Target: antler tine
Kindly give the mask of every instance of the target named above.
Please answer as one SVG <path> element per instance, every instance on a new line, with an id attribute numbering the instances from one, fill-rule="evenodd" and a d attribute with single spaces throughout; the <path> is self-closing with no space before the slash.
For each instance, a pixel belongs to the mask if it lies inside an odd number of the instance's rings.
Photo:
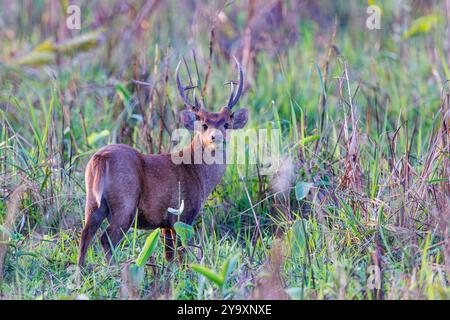
<path id="1" fill-rule="evenodd" d="M 233 57 L 237 65 L 239 72 L 239 84 L 238 89 L 235 95 L 233 95 L 233 85 L 231 85 L 232 91 L 231 89 L 231 93 L 227 106 L 230 109 L 237 103 L 242 93 L 243 85 L 243 72 L 241 64 L 239 62 L 235 56 L 233 54 Z"/>
<path id="2" fill-rule="evenodd" d="M 179 76 L 179 68 L 181 64 L 182 60 L 180 60 L 176 68 L 176 75 L 177 87 L 180 95 L 183 100 L 184 103 L 192 109 L 196 111 L 200 110 L 199 109 L 199 104 L 197 98 L 194 97 L 195 105 L 190 102 L 185 95 L 184 92 L 186 89 L 190 89 L 193 87 L 183 87 L 181 84 L 181 82 Z"/>

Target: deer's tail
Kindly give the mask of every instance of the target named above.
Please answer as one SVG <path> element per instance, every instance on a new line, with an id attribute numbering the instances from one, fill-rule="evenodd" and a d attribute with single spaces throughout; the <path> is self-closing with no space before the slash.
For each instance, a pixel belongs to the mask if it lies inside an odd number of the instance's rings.
<path id="1" fill-rule="evenodd" d="M 98 207 L 101 207 L 102 203 L 102 199 L 104 202 L 105 200 L 104 194 L 107 177 L 107 173 L 108 167 L 107 157 L 100 155 L 94 155 L 92 159 L 91 166 L 91 173 L 93 178 L 92 181 L 92 190 Z"/>

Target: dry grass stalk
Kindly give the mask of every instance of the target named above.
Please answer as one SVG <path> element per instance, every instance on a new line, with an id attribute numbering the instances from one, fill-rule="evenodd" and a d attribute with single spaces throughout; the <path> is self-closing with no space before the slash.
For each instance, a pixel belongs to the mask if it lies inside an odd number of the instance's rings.
<path id="1" fill-rule="evenodd" d="M 280 271 L 285 258 L 285 253 L 283 247 L 283 240 L 277 240 L 273 243 L 271 251 L 263 267 L 263 271 L 258 274 L 255 287 L 252 292 L 249 298 L 252 300 L 286 300 L 289 298 L 287 294 L 284 290 Z"/>
<path id="2" fill-rule="evenodd" d="M 14 222 L 17 216 L 19 206 L 21 197 L 25 189 L 26 188 L 22 186 L 18 186 L 11 194 L 10 199 L 7 204 L 6 216 L 2 224 L 6 230 L 11 232 L 14 226 Z M 3 274 L 4 264 L 8 247 L 9 235 L 4 232 L 0 229 L 0 284 L 3 279 Z"/>
<path id="3" fill-rule="evenodd" d="M 426 175 L 426 180 L 422 179 L 423 184 L 431 177 L 434 166 L 433 164 L 442 158 L 442 166 L 440 169 L 440 176 L 444 178 L 435 186 L 431 186 L 432 190 L 433 191 L 422 195 L 424 196 L 429 195 L 435 202 L 435 204 L 433 212 L 438 225 L 444 239 L 444 253 L 446 270 L 448 275 L 450 276 L 450 180 L 450 138 L 450 93 L 446 93 L 446 94 L 441 105 L 440 113 L 442 116 L 441 125 L 438 132 L 435 137 L 433 147 L 426 162 L 429 169 Z"/>
<path id="4" fill-rule="evenodd" d="M 358 122 L 355 107 L 353 103 L 353 98 L 350 86 L 350 82 L 348 72 L 348 65 L 347 61 L 343 61 L 344 69 L 343 75 L 340 79 L 339 88 L 341 98 L 349 108 L 350 119 L 352 131 L 349 133 L 348 115 L 345 115 L 344 120 L 344 136 L 346 143 L 346 152 L 344 173 L 339 184 L 338 188 L 341 187 L 347 188 L 355 195 L 359 197 L 363 196 L 362 189 L 362 173 L 359 154 L 360 154 L 359 145 L 360 147 L 360 138 L 358 128 Z M 353 210 L 357 209 L 358 206 L 366 213 L 364 202 L 355 200 L 353 203 Z M 343 97 L 342 88 L 343 90 L 344 80 L 347 86 L 348 102 Z M 366 214 L 366 224 L 368 221 L 368 215 Z"/>
<path id="5" fill-rule="evenodd" d="M 123 264 L 121 270 L 121 282 L 120 295 L 120 299 L 127 300 L 125 299 L 136 300 L 140 298 L 139 292 L 139 289 L 137 285 L 133 280 L 131 275 L 130 268 L 131 263 L 127 263 Z"/>
<path id="6" fill-rule="evenodd" d="M 207 70 L 205 75 L 202 89 L 201 94 L 201 98 L 204 102 L 204 99 L 208 82 L 211 71 L 212 56 L 213 52 L 213 47 L 215 39 L 215 29 L 214 25 L 211 29 L 210 35 L 209 50 L 209 55 L 207 65 Z"/>
<path id="7" fill-rule="evenodd" d="M 270 182 L 270 188 L 275 194 L 273 207 L 279 207 L 280 211 L 284 212 L 286 221 L 290 221 L 292 220 L 290 204 L 290 195 L 291 189 L 295 181 L 295 168 L 294 164 L 292 160 L 289 156 L 284 156 L 281 160 L 281 165 L 277 172 L 275 173 Z"/>

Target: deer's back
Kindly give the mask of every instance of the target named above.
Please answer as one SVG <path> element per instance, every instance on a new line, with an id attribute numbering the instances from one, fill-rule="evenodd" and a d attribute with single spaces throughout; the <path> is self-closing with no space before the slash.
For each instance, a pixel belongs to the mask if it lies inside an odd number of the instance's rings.
<path id="1" fill-rule="evenodd" d="M 112 144 L 104 147 L 97 151 L 92 157 L 88 163 L 86 169 L 86 187 L 89 198 L 89 193 L 93 193 L 93 195 L 97 200 L 99 206 L 101 196 L 105 198 L 111 208 L 117 203 L 122 202 L 124 205 L 129 207 L 135 204 L 142 190 L 144 173 L 143 168 L 143 155 L 136 150 L 126 145 L 118 144 Z"/>
<path id="2" fill-rule="evenodd" d="M 114 215 L 114 208 L 122 206 L 124 202 L 129 206 L 133 206 L 138 209 L 138 225 L 143 228 L 169 227 L 177 220 L 176 216 L 167 214 L 168 207 L 177 208 L 181 198 L 185 203 L 185 210 L 181 220 L 191 223 L 200 209 L 203 201 L 202 189 L 193 166 L 183 165 L 177 165 L 172 162 L 170 154 L 145 155 L 129 146 L 120 144 L 111 144 L 100 149 L 89 161 L 86 171 L 87 190 L 101 189 Z M 95 177 L 103 167 L 102 177 L 102 186 L 89 187 L 89 183 L 95 182 Z"/>

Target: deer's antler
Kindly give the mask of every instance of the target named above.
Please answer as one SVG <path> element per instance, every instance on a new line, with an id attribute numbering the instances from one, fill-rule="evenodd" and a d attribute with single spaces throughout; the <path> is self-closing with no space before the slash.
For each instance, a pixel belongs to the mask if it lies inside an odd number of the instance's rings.
<path id="1" fill-rule="evenodd" d="M 195 89 L 197 86 L 192 85 L 192 80 L 190 80 L 190 85 L 186 86 L 182 86 L 179 76 L 179 72 L 180 66 L 183 60 L 182 58 L 178 64 L 176 68 L 176 75 L 177 87 L 180 95 L 183 100 L 184 104 L 191 109 L 196 112 L 204 108 L 203 101 L 200 104 L 195 95 Z M 230 110 L 237 104 L 242 93 L 243 87 L 243 70 L 241 65 L 235 56 L 233 56 L 237 66 L 239 72 L 239 76 L 238 87 L 236 94 L 233 86 L 237 83 L 232 80 L 229 82 L 231 89 L 231 91 L 227 106 Z M 193 93 L 193 97 L 194 103 L 190 102 L 186 96 L 185 91 L 189 90 L 194 89 Z M 187 71 L 190 77 L 189 69 L 186 63 L 185 63 Z"/>
<path id="2" fill-rule="evenodd" d="M 179 75 L 179 68 L 181 64 L 182 60 L 180 60 L 176 68 L 176 78 L 178 91 L 186 106 L 191 108 L 192 110 L 196 112 L 200 110 L 200 105 L 196 97 L 195 96 L 195 90 L 196 86 L 192 85 L 192 80 L 190 85 L 183 87 L 180 80 Z M 195 104 L 191 103 L 186 96 L 185 93 L 186 90 L 192 90 L 190 89 L 194 89 L 193 95 Z M 186 66 L 188 73 L 190 72 L 186 64 Z"/>
<path id="3" fill-rule="evenodd" d="M 230 81 L 231 92 L 227 107 L 231 110 L 233 107 L 238 101 L 242 93 L 243 85 L 243 72 L 241 64 L 239 62 L 235 56 L 233 56 L 239 71 L 239 78 L 238 89 L 235 95 L 234 92 L 234 82 Z"/>

